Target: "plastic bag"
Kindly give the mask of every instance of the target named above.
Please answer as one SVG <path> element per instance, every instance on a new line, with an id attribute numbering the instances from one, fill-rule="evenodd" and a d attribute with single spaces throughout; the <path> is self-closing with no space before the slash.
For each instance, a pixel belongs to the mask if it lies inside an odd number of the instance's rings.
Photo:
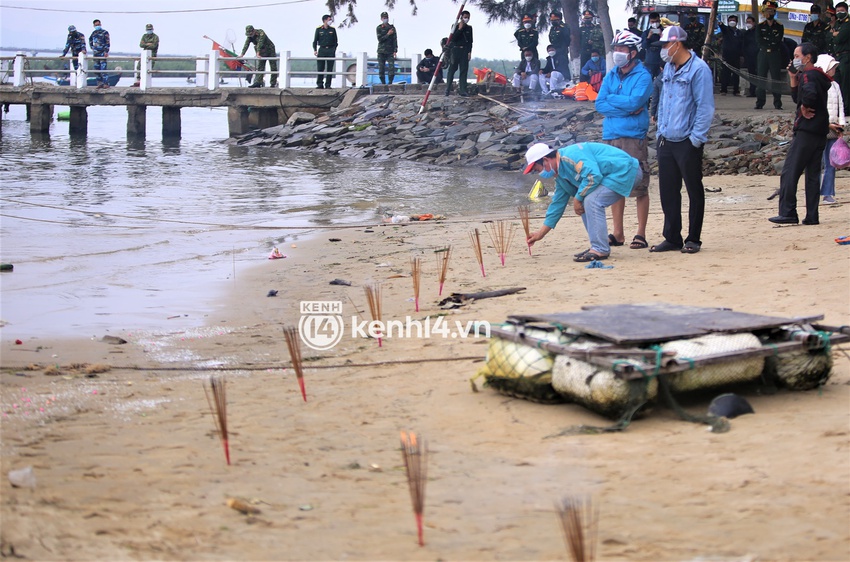
<path id="1" fill-rule="evenodd" d="M 850 167 L 850 148 L 844 138 L 842 137 L 837 139 L 830 150 L 829 157 L 830 163 L 834 168 L 839 169 Z"/>

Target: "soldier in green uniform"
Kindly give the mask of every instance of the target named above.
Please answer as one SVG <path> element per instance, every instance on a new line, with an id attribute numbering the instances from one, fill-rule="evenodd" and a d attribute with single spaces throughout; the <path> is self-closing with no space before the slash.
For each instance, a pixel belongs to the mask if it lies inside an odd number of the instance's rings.
<path id="1" fill-rule="evenodd" d="M 836 24 L 832 34 L 833 38 L 833 49 L 835 53 L 835 57 L 839 62 L 839 68 L 840 76 L 838 80 L 839 86 L 843 97 L 845 113 L 850 114 L 850 16 L 848 16 L 848 4 L 845 2 L 841 2 L 835 5 L 836 15 Z"/>
<path id="2" fill-rule="evenodd" d="M 378 43 L 377 51 L 380 83 L 385 84 L 385 70 L 388 65 L 389 83 L 393 83 L 395 71 L 395 58 L 397 54 L 397 33 L 394 25 L 390 24 L 387 11 L 380 14 L 382 24 L 377 26 L 376 31 Z"/>
<path id="3" fill-rule="evenodd" d="M 773 0 L 764 0 L 763 11 L 766 19 L 757 25 L 756 32 L 757 42 L 759 49 L 757 67 L 758 76 L 766 79 L 769 74 L 774 83 L 773 99 L 775 109 L 782 109 L 780 86 L 780 72 L 784 66 L 781 46 L 784 34 L 784 26 L 775 20 L 776 11 L 778 4 Z M 766 92 L 764 86 L 760 85 L 757 89 L 755 109 L 763 109 L 766 99 Z"/>
<path id="4" fill-rule="evenodd" d="M 251 44 L 255 44 L 255 51 L 258 57 L 276 57 L 275 46 L 262 29 L 255 29 L 251 24 L 246 27 L 246 40 L 239 58 L 243 57 Z M 257 66 L 258 71 L 255 75 L 254 81 L 248 88 L 258 88 L 263 87 L 264 79 L 264 72 L 266 64 L 266 60 L 259 60 Z M 270 87 L 276 87 L 278 78 L 278 62 L 276 59 L 268 60 L 271 72 Z"/>
<path id="5" fill-rule="evenodd" d="M 313 44 L 314 55 L 320 58 L 330 58 L 335 57 L 335 53 L 338 43 L 336 30 L 331 26 L 332 20 L 331 15 L 324 15 L 322 18 L 322 25 L 315 30 Z M 322 72 L 332 73 L 334 70 L 334 60 L 318 60 L 317 63 L 317 86 L 319 89 L 326 88 L 330 89 L 332 78 L 332 74 L 323 75 Z"/>
<path id="6" fill-rule="evenodd" d="M 550 14 L 549 44 L 556 48 L 556 53 L 568 62 L 569 60 L 569 47 L 571 43 L 571 29 L 563 24 L 563 18 L 561 12 L 553 11 Z M 562 73 L 569 82 L 571 78 L 569 63 L 563 69 Z"/>
<path id="7" fill-rule="evenodd" d="M 585 10 L 583 13 L 582 25 L 580 29 L 581 43 L 580 68 L 583 68 L 586 63 L 591 57 L 593 51 L 598 52 L 603 58 L 605 51 L 604 39 L 600 26 L 593 23 L 594 15 L 590 10 Z"/>
<path id="8" fill-rule="evenodd" d="M 687 39 L 685 42 L 685 47 L 693 51 L 698 58 L 702 58 L 702 52 L 706 36 L 706 30 L 705 26 L 698 18 L 697 14 L 693 14 L 688 17 L 688 22 L 684 28 L 687 33 Z"/>
<path id="9" fill-rule="evenodd" d="M 522 19 L 522 26 L 514 32 L 515 39 L 522 55 L 527 50 L 531 50 L 535 60 L 539 58 L 537 49 L 539 41 L 539 36 L 538 32 L 534 27 L 534 20 L 530 15 L 525 15 Z"/>
<path id="10" fill-rule="evenodd" d="M 831 42 L 831 31 L 827 22 L 820 19 L 821 7 L 814 3 L 811 8 L 810 17 L 810 21 L 804 27 L 802 38 L 802 43 L 810 42 L 817 47 L 819 53 L 827 53 Z"/>
<path id="11" fill-rule="evenodd" d="M 151 57 L 156 58 L 159 45 L 159 39 L 158 35 L 154 33 L 153 26 L 152 24 L 147 24 L 145 33 L 142 37 L 139 44 L 141 49 L 151 51 Z M 136 74 L 136 81 L 132 87 L 138 87 L 140 84 L 140 75 Z M 156 61 L 151 61 L 151 68 L 153 69 Z"/>

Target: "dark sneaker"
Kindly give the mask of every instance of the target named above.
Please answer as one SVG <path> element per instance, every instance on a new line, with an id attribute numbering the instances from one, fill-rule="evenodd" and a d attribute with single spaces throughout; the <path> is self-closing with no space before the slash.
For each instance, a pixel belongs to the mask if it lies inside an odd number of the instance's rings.
<path id="1" fill-rule="evenodd" d="M 252 84 L 247 87 L 250 88 L 262 88 L 263 86 L 263 84 L 259 83 L 252 83 Z"/>
<path id="2" fill-rule="evenodd" d="M 799 221 L 797 217 L 779 216 L 772 217 L 767 220 L 775 224 L 793 224 L 795 225 L 799 223 Z"/>

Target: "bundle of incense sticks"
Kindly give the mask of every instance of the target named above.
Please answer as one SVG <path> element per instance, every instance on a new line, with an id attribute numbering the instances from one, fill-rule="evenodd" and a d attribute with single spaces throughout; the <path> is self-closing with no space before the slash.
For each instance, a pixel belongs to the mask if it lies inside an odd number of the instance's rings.
<path id="1" fill-rule="evenodd" d="M 382 302 L 381 287 L 379 283 L 375 283 L 364 287 L 370 310 L 370 312 L 373 322 L 380 322 L 382 318 Z M 382 338 L 380 334 L 377 338 L 379 347 L 382 347 Z"/>
<path id="2" fill-rule="evenodd" d="M 524 231 L 526 240 L 527 241 L 531 234 L 530 228 L 529 213 L 529 206 L 519 206 L 518 210 Z M 533 255 L 532 254 L 531 244 L 527 243 L 529 255 Z"/>
<path id="3" fill-rule="evenodd" d="M 411 274 L 413 282 L 415 308 L 415 312 L 419 312 L 419 299 L 420 289 L 421 267 L 421 261 L 420 257 L 415 257 L 411 259 Z"/>
<path id="4" fill-rule="evenodd" d="M 427 479 L 427 444 L 424 439 L 418 438 L 416 434 L 401 431 L 401 448 L 415 516 L 417 524 L 418 540 L 420 546 L 424 546 L 423 527 L 423 517 L 425 493 L 425 487 Z"/>
<path id="5" fill-rule="evenodd" d="M 485 269 L 483 261 L 483 256 L 479 231 L 476 227 L 473 231 L 470 231 L 469 235 L 473 248 L 476 258 L 480 266 L 480 269 L 483 277 L 486 277 Z"/>
<path id="6" fill-rule="evenodd" d="M 297 379 L 301 392 L 303 400 L 307 401 L 304 381 L 303 376 L 303 364 L 300 346 L 300 340 L 298 330 L 293 327 L 286 327 L 283 329 L 293 368 L 295 371 Z"/>
<path id="7" fill-rule="evenodd" d="M 230 457 L 227 421 L 226 398 L 226 386 L 225 379 L 211 376 L 209 380 L 209 391 L 206 383 L 204 386 L 204 392 L 220 438 L 224 449 L 227 465 L 231 464 Z"/>
<path id="8" fill-rule="evenodd" d="M 556 504 L 556 511 L 560 520 L 568 552 L 574 562 L 589 562 L 594 560 L 597 531 L 598 513 L 598 507 L 593 506 L 590 497 L 581 498 L 568 496 L 562 500 L 562 504 Z"/>
<path id="9" fill-rule="evenodd" d="M 505 259 L 513 238 L 515 231 L 514 225 L 507 221 L 501 220 L 493 223 L 489 223 L 487 226 L 488 233 L 495 248 L 499 256 L 502 266 L 505 266 Z"/>
<path id="10" fill-rule="evenodd" d="M 438 295 L 441 296 L 447 274 L 448 265 L 452 247 L 448 245 L 447 247 L 436 251 L 438 263 L 439 277 L 439 290 Z"/>

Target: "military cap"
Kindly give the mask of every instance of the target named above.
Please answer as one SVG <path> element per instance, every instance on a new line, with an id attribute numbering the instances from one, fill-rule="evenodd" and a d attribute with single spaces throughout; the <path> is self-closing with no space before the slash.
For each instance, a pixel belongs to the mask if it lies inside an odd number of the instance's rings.
<path id="1" fill-rule="evenodd" d="M 522 19 L 522 21 L 523 23 L 528 22 L 533 22 L 533 20 L 529 15 L 525 15 Z"/>
<path id="2" fill-rule="evenodd" d="M 583 15 L 584 17 L 588 16 L 595 17 L 592 11 L 588 10 L 583 11 Z"/>
<path id="3" fill-rule="evenodd" d="M 152 24 L 146 24 L 145 29 L 148 30 L 152 30 L 154 29 Z"/>
<path id="4" fill-rule="evenodd" d="M 778 8 L 778 4 L 776 1 L 772 0 L 766 0 L 763 4 L 763 8 L 774 8 L 774 9 Z"/>
<path id="5" fill-rule="evenodd" d="M 74 25 L 70 25 L 68 28 L 68 32 L 72 32 L 76 31 L 76 27 Z"/>
<path id="6" fill-rule="evenodd" d="M 561 13 L 557 11 L 554 11 L 550 13 L 550 19 L 563 19 L 563 17 Z"/>
<path id="7" fill-rule="evenodd" d="M 255 30 L 253 26 L 251 25 L 247 25 L 246 28 L 246 36 L 253 34 Z"/>
<path id="8" fill-rule="evenodd" d="M 380 15 L 381 18 L 387 17 L 387 18 L 389 17 L 387 12 L 382 12 Z"/>

